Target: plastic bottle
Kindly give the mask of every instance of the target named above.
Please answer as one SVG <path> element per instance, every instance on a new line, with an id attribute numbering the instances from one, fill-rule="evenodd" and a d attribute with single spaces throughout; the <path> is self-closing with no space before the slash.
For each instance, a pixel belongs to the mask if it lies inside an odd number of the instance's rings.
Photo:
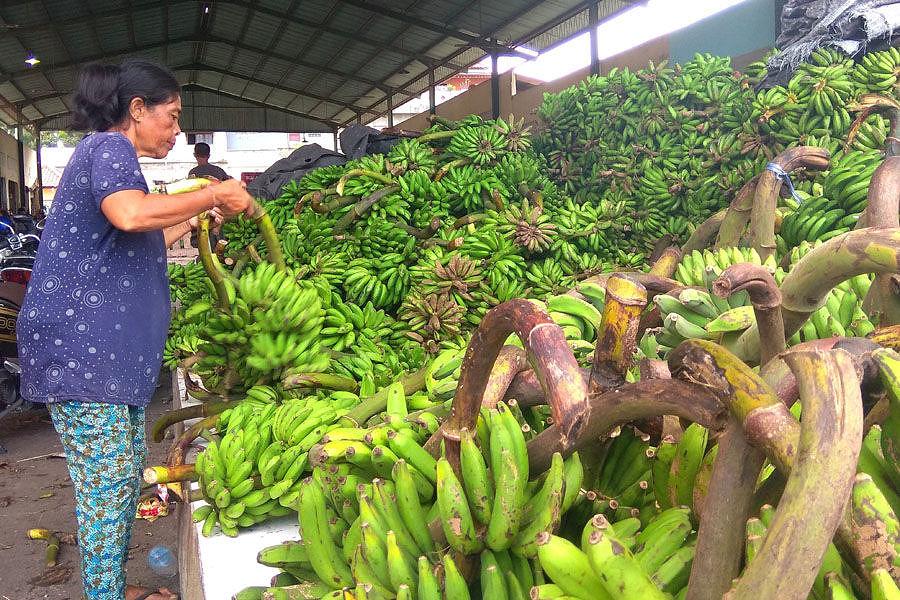
<path id="1" fill-rule="evenodd" d="M 170 548 L 164 545 L 157 545 L 150 550 L 148 554 L 148 564 L 152 571 L 158 575 L 168 577 L 174 576 L 177 572 L 178 565 L 176 557 Z"/>

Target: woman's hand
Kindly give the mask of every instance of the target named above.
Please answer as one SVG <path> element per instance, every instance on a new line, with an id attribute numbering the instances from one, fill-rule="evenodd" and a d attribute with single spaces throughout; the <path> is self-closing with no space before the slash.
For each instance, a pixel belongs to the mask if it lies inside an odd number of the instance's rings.
<path id="1" fill-rule="evenodd" d="M 223 223 L 224 217 L 219 208 L 213 208 L 207 212 L 207 214 L 211 220 L 211 229 L 216 229 Z M 196 230 L 199 225 L 199 215 L 192 217 L 188 220 L 191 230 Z"/>
<path id="2" fill-rule="evenodd" d="M 220 210 L 223 217 L 228 218 L 243 213 L 250 215 L 253 208 L 254 199 L 246 192 L 246 184 L 239 180 L 235 179 L 230 179 L 220 183 L 214 184 L 207 188 L 212 192 L 216 208 Z"/>

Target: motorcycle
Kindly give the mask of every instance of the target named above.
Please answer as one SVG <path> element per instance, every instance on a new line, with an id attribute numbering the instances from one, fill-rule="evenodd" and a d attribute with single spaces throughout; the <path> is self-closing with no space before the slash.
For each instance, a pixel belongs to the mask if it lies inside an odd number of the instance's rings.
<path id="1" fill-rule="evenodd" d="M 18 348 L 16 338 L 16 320 L 21 309 L 26 289 L 32 273 L 43 223 L 36 224 L 29 219 L 15 219 L 12 226 L 0 221 L 0 358 L 3 362 L 3 367 L 0 371 L 0 420 L 11 414 L 36 409 L 35 405 L 23 399 L 20 392 L 20 369 L 18 361 Z M 5 448 L 0 443 L 0 453 L 5 453 Z"/>

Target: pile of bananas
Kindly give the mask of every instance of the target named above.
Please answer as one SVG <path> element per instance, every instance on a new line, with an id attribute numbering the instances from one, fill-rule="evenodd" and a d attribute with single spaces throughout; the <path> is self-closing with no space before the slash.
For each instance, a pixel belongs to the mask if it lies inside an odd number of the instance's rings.
<path id="1" fill-rule="evenodd" d="M 203 267 L 200 263 L 193 262 L 184 265 L 177 263 L 169 263 L 168 270 L 172 302 L 187 306 L 210 292 L 210 283 Z"/>
<path id="2" fill-rule="evenodd" d="M 578 203 L 599 206 L 602 201 L 617 200 L 623 191 L 640 201 L 627 208 L 618 223 L 625 231 L 607 233 L 615 247 L 625 250 L 644 250 L 664 234 L 683 242 L 694 226 L 727 204 L 736 192 L 774 156 L 792 145 L 825 146 L 835 157 L 832 170 L 816 178 L 827 189 L 812 196 L 832 199 L 800 204 L 802 211 L 785 223 L 787 250 L 803 239 L 813 241 L 852 226 L 865 205 L 867 183 L 883 149 L 889 130 L 888 122 L 878 114 L 868 116 L 850 138 L 855 100 L 864 92 L 897 97 L 896 70 L 899 63 L 897 49 L 870 53 L 856 63 L 835 49 L 816 50 L 808 62 L 799 66 L 789 84 L 753 93 L 753 87 L 765 73 L 760 64 L 750 65 L 746 78 L 733 70 L 726 58 L 701 55 L 682 65 L 652 64 L 637 72 L 615 69 L 603 76 L 594 76 L 559 93 L 546 95 L 538 113 L 546 125 L 534 145 L 547 160 L 550 174 Z"/>

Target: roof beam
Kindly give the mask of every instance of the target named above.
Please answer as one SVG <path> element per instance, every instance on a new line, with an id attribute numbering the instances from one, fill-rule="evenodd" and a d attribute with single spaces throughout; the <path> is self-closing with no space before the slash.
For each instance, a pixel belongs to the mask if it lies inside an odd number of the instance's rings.
<path id="1" fill-rule="evenodd" d="M 279 43 L 283 35 L 289 21 L 288 15 L 294 12 L 300 0 L 291 0 L 291 4 L 287 11 L 286 16 L 281 18 L 277 29 L 270 37 L 269 43 L 266 49 L 265 56 L 258 60 L 256 68 L 253 72 L 261 72 L 268 61 L 268 55 Z M 292 67 L 288 67 L 279 79 L 279 85 Z M 242 97 L 246 89 L 248 83 L 241 92 Z M 297 55 L 303 56 L 304 52 Z M 268 94 L 264 100 L 268 100 Z"/>
<path id="2" fill-rule="evenodd" d="M 170 67 L 173 72 L 180 72 L 187 71 L 191 72 L 204 71 L 232 77 L 247 82 L 272 88 L 276 91 L 281 91 L 301 97 L 306 97 L 310 99 L 334 105 L 363 114 L 373 112 L 364 108 L 294 88 L 283 86 L 275 86 L 271 83 L 249 76 L 219 68 L 199 63 L 190 63 Z M 72 92 L 62 93 L 58 92 L 24 100 L 12 105 L 20 109 L 40 101 L 57 98 L 65 98 Z M 207 86 L 202 86 L 208 89 L 221 92 L 226 95 L 231 93 Z M 253 101 L 238 94 L 232 94 L 234 97 L 249 101 Z M 258 102 L 276 109 L 282 109 L 282 107 Z M 195 82 L 183 86 L 194 85 L 202 85 Z"/>
<path id="3" fill-rule="evenodd" d="M 465 42 L 470 46 L 477 47 L 487 50 L 496 50 L 506 54 L 510 54 L 527 58 L 532 58 L 532 56 L 518 50 L 512 45 L 502 44 L 490 39 L 491 35 L 478 35 L 459 30 L 412 15 L 405 11 L 398 10 L 386 5 L 366 0 L 339 0 L 341 3 L 363 9 L 379 15 L 388 17 L 401 22 L 435 32 L 447 37 L 455 38 Z M 456 12 L 457 16 L 462 13 Z"/>
<path id="4" fill-rule="evenodd" d="M 587 9 L 594 0 L 585 0 L 578 5 L 550 23 L 544 25 L 530 32 L 514 42 L 514 45 L 520 45 L 529 41 L 541 33 L 553 27 L 580 12 Z M 406 89 L 422 77 L 415 77 L 408 80 L 398 88 L 398 93 L 408 99 L 415 97 L 419 92 L 409 93 Z M 464 52 L 466 48 L 461 48 L 460 50 L 452 54 L 444 61 L 438 61 L 431 67 L 447 66 L 450 61 Z M 513 18 L 526 14 L 541 4 L 544 0 L 534 0 L 520 12 Z M 493 36 L 513 22 L 508 20 L 489 33 L 488 37 Z M 478 0 L 472 0 L 461 10 L 454 14 L 450 21 L 454 20 L 457 16 L 471 7 Z M 454 75 L 470 65 L 466 65 L 459 69 L 452 69 L 452 74 L 436 83 L 439 83 Z M 367 107 L 371 112 L 381 101 Z M 377 114 L 376 118 L 385 113 L 381 112 Z M 535 57 L 528 56 L 529 61 Z M 479 61 L 473 61 L 472 64 Z"/>
<path id="5" fill-rule="evenodd" d="M 0 84 L 10 81 L 15 77 L 27 74 L 37 70 L 47 72 L 77 66 L 99 60 L 107 60 L 158 48 L 171 44 L 186 43 L 193 43 L 203 41 L 195 35 L 191 35 L 136 47 L 117 52 L 85 57 L 76 61 L 69 61 L 46 66 L 39 65 L 33 69 L 20 70 L 6 75 L 0 74 Z M 342 71 L 301 60 L 296 57 L 283 54 L 270 52 L 267 56 L 292 64 L 328 73 L 340 77 L 349 76 L 352 80 L 361 82 L 379 90 L 385 87 L 380 82 L 354 74 L 350 75 Z M 266 50 L 234 41 L 211 36 L 204 41 L 211 43 L 219 43 L 257 54 L 265 54 Z"/>
<path id="6" fill-rule="evenodd" d="M 319 122 L 332 128 L 338 127 L 340 125 L 333 121 L 307 114 L 303 112 L 292 109 L 267 105 L 261 102 L 245 98 L 226 92 L 195 83 L 191 83 L 184 86 L 184 89 L 188 91 L 197 90 L 209 92 L 240 101 L 262 108 L 283 112 L 314 121 Z"/>

